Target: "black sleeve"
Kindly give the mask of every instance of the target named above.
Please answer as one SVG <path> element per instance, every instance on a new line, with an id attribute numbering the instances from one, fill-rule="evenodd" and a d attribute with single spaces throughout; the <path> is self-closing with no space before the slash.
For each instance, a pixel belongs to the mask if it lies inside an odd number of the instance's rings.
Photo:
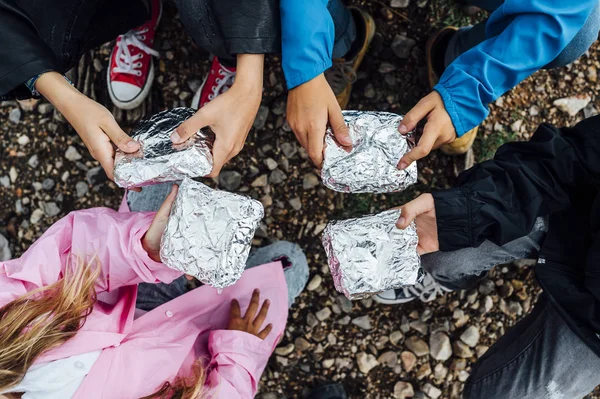
<path id="1" fill-rule="evenodd" d="M 12 0 L 0 0 L 0 97 L 6 97 L 11 91 L 14 97 L 21 97 L 27 89 L 22 84 L 29 79 L 38 74 L 52 70 L 57 70 L 54 54 L 41 38 L 30 19 Z"/>
<path id="2" fill-rule="evenodd" d="M 478 246 L 486 239 L 500 245 L 528 234 L 534 226 L 535 218 L 570 207 L 572 194 L 586 185 L 597 186 L 600 175 L 600 115 L 581 122 L 574 127 L 560 129 L 548 124 L 541 124 L 530 141 L 505 144 L 498 150 L 493 160 L 483 162 L 462 173 L 455 188 L 434 192 L 440 249 L 446 251 Z"/>

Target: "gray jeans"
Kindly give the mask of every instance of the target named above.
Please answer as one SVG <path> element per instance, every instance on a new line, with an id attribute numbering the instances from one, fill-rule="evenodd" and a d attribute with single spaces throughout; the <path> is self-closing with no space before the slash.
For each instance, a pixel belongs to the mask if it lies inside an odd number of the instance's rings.
<path id="1" fill-rule="evenodd" d="M 465 385 L 463 397 L 467 399 L 522 399 L 567 399 L 582 398 L 600 384 L 600 359 L 568 326 L 547 299 L 543 293 L 532 312 L 520 321 L 494 344 L 475 364 Z M 477 248 L 468 248 L 452 252 L 438 252 L 422 256 L 422 266 L 439 282 L 451 289 L 464 289 L 472 287 L 494 266 L 519 259 L 536 257 L 547 230 L 545 220 L 538 219 L 534 228 L 529 235 L 500 246 L 487 241 Z"/>
<path id="2" fill-rule="evenodd" d="M 285 241 L 280 241 L 270 245 L 251 252 L 246 264 L 246 269 L 275 261 L 281 261 L 284 267 L 284 273 L 287 285 L 289 306 L 293 304 L 296 298 L 303 290 L 307 282 L 309 274 L 306 256 L 298 245 Z M 137 308 L 142 310 L 149 311 L 187 292 L 188 290 L 186 277 L 182 276 L 169 284 L 151 284 L 141 283 L 138 288 Z M 129 192 L 127 199 L 131 211 L 156 211 L 170 192 L 173 183 L 166 183 L 145 187 L 141 193 Z"/>
<path id="3" fill-rule="evenodd" d="M 600 3 L 596 3 L 595 7 L 591 14 L 582 28 L 572 40 L 554 60 L 544 67 L 544 69 L 550 69 L 564 66 L 574 61 L 586 52 L 589 48 L 598 38 L 598 34 L 600 27 Z M 465 27 L 460 29 L 457 34 L 453 35 L 447 48 L 444 61 L 447 66 L 455 59 L 462 54 L 487 39 L 485 27 L 488 20 L 479 23 L 471 27 Z M 474 5 L 491 12 L 495 10 L 504 3 L 504 0 L 466 0 L 467 3 Z"/>
<path id="4" fill-rule="evenodd" d="M 505 399 L 509 398 L 544 399 L 571 399 L 582 398 L 600 384 L 600 359 L 568 326 L 547 299 L 543 293 L 532 312 L 520 321 L 494 344 L 475 364 L 465 385 L 463 395 L 464 399 Z"/>
<path id="5" fill-rule="evenodd" d="M 478 248 L 466 248 L 451 252 L 436 252 L 423 255 L 421 259 L 423 268 L 434 277 L 436 281 L 446 287 L 454 290 L 471 288 L 482 278 L 486 275 L 488 271 L 496 265 L 508 263 L 516 260 L 536 257 L 539 250 L 547 229 L 546 221 L 542 218 L 538 218 L 530 234 L 501 246 L 495 244 L 489 241 L 484 241 Z"/>

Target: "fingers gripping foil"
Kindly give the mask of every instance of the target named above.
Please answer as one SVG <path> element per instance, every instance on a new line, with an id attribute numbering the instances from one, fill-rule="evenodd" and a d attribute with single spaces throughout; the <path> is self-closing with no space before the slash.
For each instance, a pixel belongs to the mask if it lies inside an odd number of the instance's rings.
<path id="1" fill-rule="evenodd" d="M 336 289 L 350 299 L 362 299 L 387 290 L 399 288 L 417 283 L 421 279 L 422 273 L 420 265 L 420 258 L 417 252 L 418 238 L 414 222 L 404 230 L 397 228 L 395 224 L 400 215 L 400 210 L 390 210 L 378 214 L 352 219 L 329 222 L 325 229 L 322 239 Z"/>
<path id="2" fill-rule="evenodd" d="M 170 136 L 179 125 L 194 115 L 195 111 L 189 108 L 177 108 L 161 112 L 146 120 L 141 121 L 137 124 L 132 132 L 132 138 L 140 142 L 141 146 L 140 150 L 130 154 L 117 150 L 115 158 L 114 176 L 116 184 L 124 188 L 140 187 L 162 182 L 179 181 L 186 177 L 198 177 L 207 175 L 211 172 L 213 163 L 211 150 L 213 139 L 211 132 L 201 130 L 184 143 L 175 145 L 171 141 Z"/>
<path id="3" fill-rule="evenodd" d="M 404 136 L 399 133 L 398 127 L 403 117 L 394 113 L 361 111 L 342 111 L 353 143 L 352 151 L 348 152 L 338 145 L 330 128 L 326 133 L 324 160 L 321 174 L 323 182 L 330 189 L 342 192 L 369 193 L 383 193 L 399 191 L 403 190 L 417 181 L 417 166 L 415 161 L 406 170 L 398 170 L 397 165 L 400 160 L 414 145 L 414 138 L 412 134 Z"/>
<path id="4" fill-rule="evenodd" d="M 181 185 L 169 217 L 161 243 L 161 260 L 167 266 L 198 278 L 202 282 L 216 288 L 224 288 L 235 283 L 243 273 L 255 231 L 264 215 L 264 210 L 261 203 L 245 196 L 212 189 L 201 183 L 186 178 Z"/>

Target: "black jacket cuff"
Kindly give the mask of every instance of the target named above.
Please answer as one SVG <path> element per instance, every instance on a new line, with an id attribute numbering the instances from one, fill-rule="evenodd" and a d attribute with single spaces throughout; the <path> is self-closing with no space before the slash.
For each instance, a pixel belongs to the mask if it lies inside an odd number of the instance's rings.
<path id="1" fill-rule="evenodd" d="M 439 247 L 441 251 L 453 251 L 464 248 L 473 246 L 471 231 L 471 218 L 468 199 L 466 193 L 460 188 L 453 188 L 432 193 L 434 199 L 438 233 Z"/>

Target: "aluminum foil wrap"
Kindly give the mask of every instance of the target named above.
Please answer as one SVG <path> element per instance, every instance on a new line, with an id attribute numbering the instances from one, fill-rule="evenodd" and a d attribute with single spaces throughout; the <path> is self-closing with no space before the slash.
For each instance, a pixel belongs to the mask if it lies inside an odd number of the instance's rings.
<path id="1" fill-rule="evenodd" d="M 353 143 L 353 149 L 348 153 L 336 143 L 332 130 L 328 129 L 325 140 L 324 160 L 321 174 L 323 182 L 330 189 L 342 192 L 367 193 L 383 193 L 399 191 L 403 190 L 417 181 L 417 166 L 415 161 L 405 170 L 397 170 L 398 163 L 402 156 L 414 146 L 414 133 L 404 136 L 399 133 L 398 127 L 403 117 L 396 114 L 384 112 L 356 111 L 343 111 L 345 121 L 349 128 L 349 133 Z"/>
<path id="2" fill-rule="evenodd" d="M 211 131 L 201 130 L 185 142 L 177 145 L 172 144 L 170 136 L 177 127 L 195 113 L 194 109 L 181 107 L 161 112 L 146 120 L 140 121 L 132 131 L 132 138 L 140 142 L 141 146 L 140 150 L 135 153 L 128 154 L 118 150 L 115 157 L 114 175 L 116 184 L 124 188 L 140 187 L 157 183 L 181 180 L 185 177 L 198 177 L 208 175 L 212 170 L 213 163 L 211 150 L 214 139 Z"/>
<path id="3" fill-rule="evenodd" d="M 245 196 L 212 189 L 202 183 L 186 178 L 181 185 L 170 215 L 161 243 L 160 257 L 164 264 L 172 268 L 196 277 L 202 282 L 216 288 L 224 288 L 233 284 L 240 278 L 244 270 L 255 231 L 264 215 L 264 209 L 261 203 Z"/>
<path id="4" fill-rule="evenodd" d="M 398 229 L 395 225 L 400 215 L 400 210 L 390 210 L 378 214 L 352 219 L 329 222 L 325 229 L 322 239 L 336 289 L 350 299 L 362 299 L 387 290 L 415 284 L 421 280 L 423 273 L 420 266 L 420 258 L 417 252 L 418 238 L 414 222 L 404 230 Z"/>

